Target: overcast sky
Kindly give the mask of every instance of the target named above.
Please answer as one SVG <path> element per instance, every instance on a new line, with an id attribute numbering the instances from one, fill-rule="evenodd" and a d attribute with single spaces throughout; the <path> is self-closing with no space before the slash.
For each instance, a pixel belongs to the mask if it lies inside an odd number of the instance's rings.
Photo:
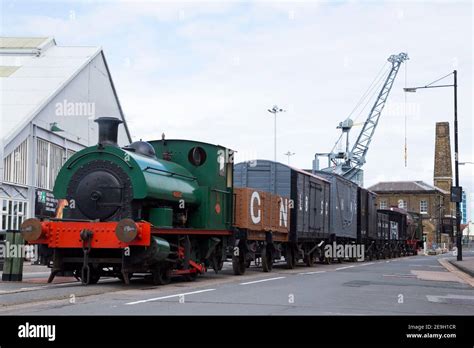
<path id="1" fill-rule="evenodd" d="M 303 2 L 269 1 L 190 2 L 164 1 L 123 2 L 105 1 L 21 1 L 1 0 L 0 30 L 3 36 L 54 36 L 58 44 L 67 46 L 80 45 L 103 47 L 133 138 L 156 139 L 164 132 L 167 138 L 186 138 L 221 144 L 239 151 L 237 159 L 265 158 L 273 159 L 273 119 L 267 109 L 276 104 L 288 111 L 278 116 L 278 160 L 286 163 L 285 151 L 295 152 L 290 164 L 310 169 L 315 152 L 329 152 L 339 136 L 338 123 L 347 117 L 392 53 L 407 52 L 411 59 L 401 69 L 371 144 L 364 169 L 366 186 L 389 180 L 421 180 L 433 184 L 435 122 L 449 121 L 453 132 L 453 90 L 448 88 L 424 90 L 405 96 L 402 89 L 405 85 L 425 85 L 457 68 L 459 74 L 459 117 L 460 161 L 473 161 L 473 6 L 471 1 L 422 2 L 378 1 L 307 1 Z M 460 166 L 461 183 L 471 195 L 471 207 L 474 212 L 474 165 Z M 404 165 L 405 113 L 407 118 L 408 164 Z M 367 108 L 356 120 L 362 123 L 369 112 Z M 353 141 L 361 128 L 352 129 Z M 442 82 L 450 83 L 452 76 Z"/>

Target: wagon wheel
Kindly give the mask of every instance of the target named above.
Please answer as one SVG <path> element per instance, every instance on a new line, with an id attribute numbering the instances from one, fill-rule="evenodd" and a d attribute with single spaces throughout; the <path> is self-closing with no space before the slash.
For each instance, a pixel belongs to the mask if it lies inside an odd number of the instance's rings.
<path id="1" fill-rule="evenodd" d="M 313 253 L 309 253 L 311 254 L 305 254 L 304 259 L 304 263 L 305 261 L 306 266 L 311 267 L 314 265 L 314 260 Z"/>
<path id="2" fill-rule="evenodd" d="M 235 275 L 242 275 L 244 274 L 246 269 L 245 258 L 242 254 L 242 252 L 238 255 L 233 255 L 232 258 L 232 264 L 233 270 Z"/>
<path id="3" fill-rule="evenodd" d="M 291 247 L 288 247 L 286 250 L 286 254 L 285 259 L 287 264 L 287 268 L 290 269 L 294 269 L 295 267 L 296 261 L 295 257 L 294 252 Z"/>
<path id="4" fill-rule="evenodd" d="M 167 268 L 160 268 L 152 272 L 152 281 L 154 285 L 165 285 L 170 283 L 171 279 L 171 269 Z"/>
<path id="5" fill-rule="evenodd" d="M 262 267 L 264 272 L 271 272 L 271 271 L 273 267 L 273 254 L 271 248 L 271 247 L 266 245 L 262 250 L 262 256 L 261 254 L 262 262 Z"/>
<path id="6" fill-rule="evenodd" d="M 123 282 L 125 283 L 125 281 L 124 277 L 122 273 L 119 273 L 117 277 Z M 128 278 L 130 281 L 133 275 L 133 273 L 128 273 Z"/>

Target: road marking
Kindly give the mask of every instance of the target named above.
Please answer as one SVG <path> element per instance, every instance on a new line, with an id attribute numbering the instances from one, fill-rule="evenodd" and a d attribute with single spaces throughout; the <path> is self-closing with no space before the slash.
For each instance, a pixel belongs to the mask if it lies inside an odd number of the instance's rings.
<path id="1" fill-rule="evenodd" d="M 263 282 L 275 280 L 286 278 L 287 277 L 276 277 L 274 278 L 269 278 L 255 281 L 240 283 L 240 285 L 246 285 L 258 283 Z"/>
<path id="2" fill-rule="evenodd" d="M 189 295 L 207 292 L 217 290 L 215 289 L 204 289 L 206 290 L 202 290 L 191 292 L 178 294 L 165 296 L 154 298 L 126 303 L 126 305 L 132 305 L 136 304 L 149 302 L 176 297 L 186 296 Z"/>
<path id="3" fill-rule="evenodd" d="M 386 261 L 386 263 L 390 263 L 390 261 Z"/>
<path id="4" fill-rule="evenodd" d="M 474 296 L 470 296 L 453 294 L 448 294 L 447 296 L 427 295 L 426 296 L 429 302 L 441 303 L 454 304 L 460 304 L 464 305 L 469 304 L 469 305 L 474 304 Z"/>
<path id="5" fill-rule="evenodd" d="M 341 267 L 335 269 L 337 272 L 337 270 L 341 270 L 356 267 L 353 265 L 349 266 Z"/>
<path id="6" fill-rule="evenodd" d="M 372 262 L 370 263 L 366 263 L 356 266 L 357 267 L 361 267 L 371 265 L 376 263 Z"/>
<path id="7" fill-rule="evenodd" d="M 317 274 L 324 273 L 327 271 L 313 271 L 315 272 L 310 272 L 298 273 L 298 275 L 304 275 Z"/>

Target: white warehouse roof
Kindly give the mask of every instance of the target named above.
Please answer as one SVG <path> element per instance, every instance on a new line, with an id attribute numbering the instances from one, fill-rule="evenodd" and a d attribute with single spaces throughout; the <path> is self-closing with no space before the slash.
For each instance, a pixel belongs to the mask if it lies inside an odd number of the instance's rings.
<path id="1" fill-rule="evenodd" d="M 38 113 L 96 57 L 102 52 L 101 47 L 75 47 L 57 46 L 54 38 L 0 38 L 0 144 L 2 140 L 5 145 L 33 120 Z M 103 115 L 119 117 L 123 118 L 123 114 L 119 115 Z M 119 109 L 121 114 L 121 108 L 116 97 Z M 115 90 L 110 79 L 114 94 Z"/>

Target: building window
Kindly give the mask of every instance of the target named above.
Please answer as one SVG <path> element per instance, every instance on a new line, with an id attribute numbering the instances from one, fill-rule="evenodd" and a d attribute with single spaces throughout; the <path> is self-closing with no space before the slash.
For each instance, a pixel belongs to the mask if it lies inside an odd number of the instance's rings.
<path id="1" fill-rule="evenodd" d="M 407 201 L 405 200 L 400 199 L 398 202 L 398 208 L 402 209 L 407 210 Z"/>
<path id="2" fill-rule="evenodd" d="M 223 153 L 221 153 L 218 155 L 219 171 L 219 175 L 221 176 L 225 176 L 225 168 L 226 164 L 225 161 L 225 157 Z"/>
<path id="3" fill-rule="evenodd" d="M 73 151 L 64 149 L 64 148 L 41 139 L 37 139 L 36 173 L 36 187 L 44 189 L 51 190 L 53 189 L 55 180 L 61 168 L 67 159 L 71 157 L 74 153 Z"/>
<path id="4" fill-rule="evenodd" d="M 4 181 L 16 184 L 25 185 L 27 184 L 27 147 L 28 143 L 25 139 L 14 151 L 4 158 Z"/>
<path id="5" fill-rule="evenodd" d="M 429 213 L 428 212 L 428 204 L 427 200 L 420 200 L 420 213 L 425 214 Z"/>
<path id="6" fill-rule="evenodd" d="M 27 201 L 4 199 L 0 199 L 0 230 L 4 231 L 9 230 L 18 230 L 22 222 L 24 221 L 27 214 Z"/>
<path id="7" fill-rule="evenodd" d="M 385 200 L 381 200 L 380 203 L 380 209 L 387 209 L 387 201 Z"/>

